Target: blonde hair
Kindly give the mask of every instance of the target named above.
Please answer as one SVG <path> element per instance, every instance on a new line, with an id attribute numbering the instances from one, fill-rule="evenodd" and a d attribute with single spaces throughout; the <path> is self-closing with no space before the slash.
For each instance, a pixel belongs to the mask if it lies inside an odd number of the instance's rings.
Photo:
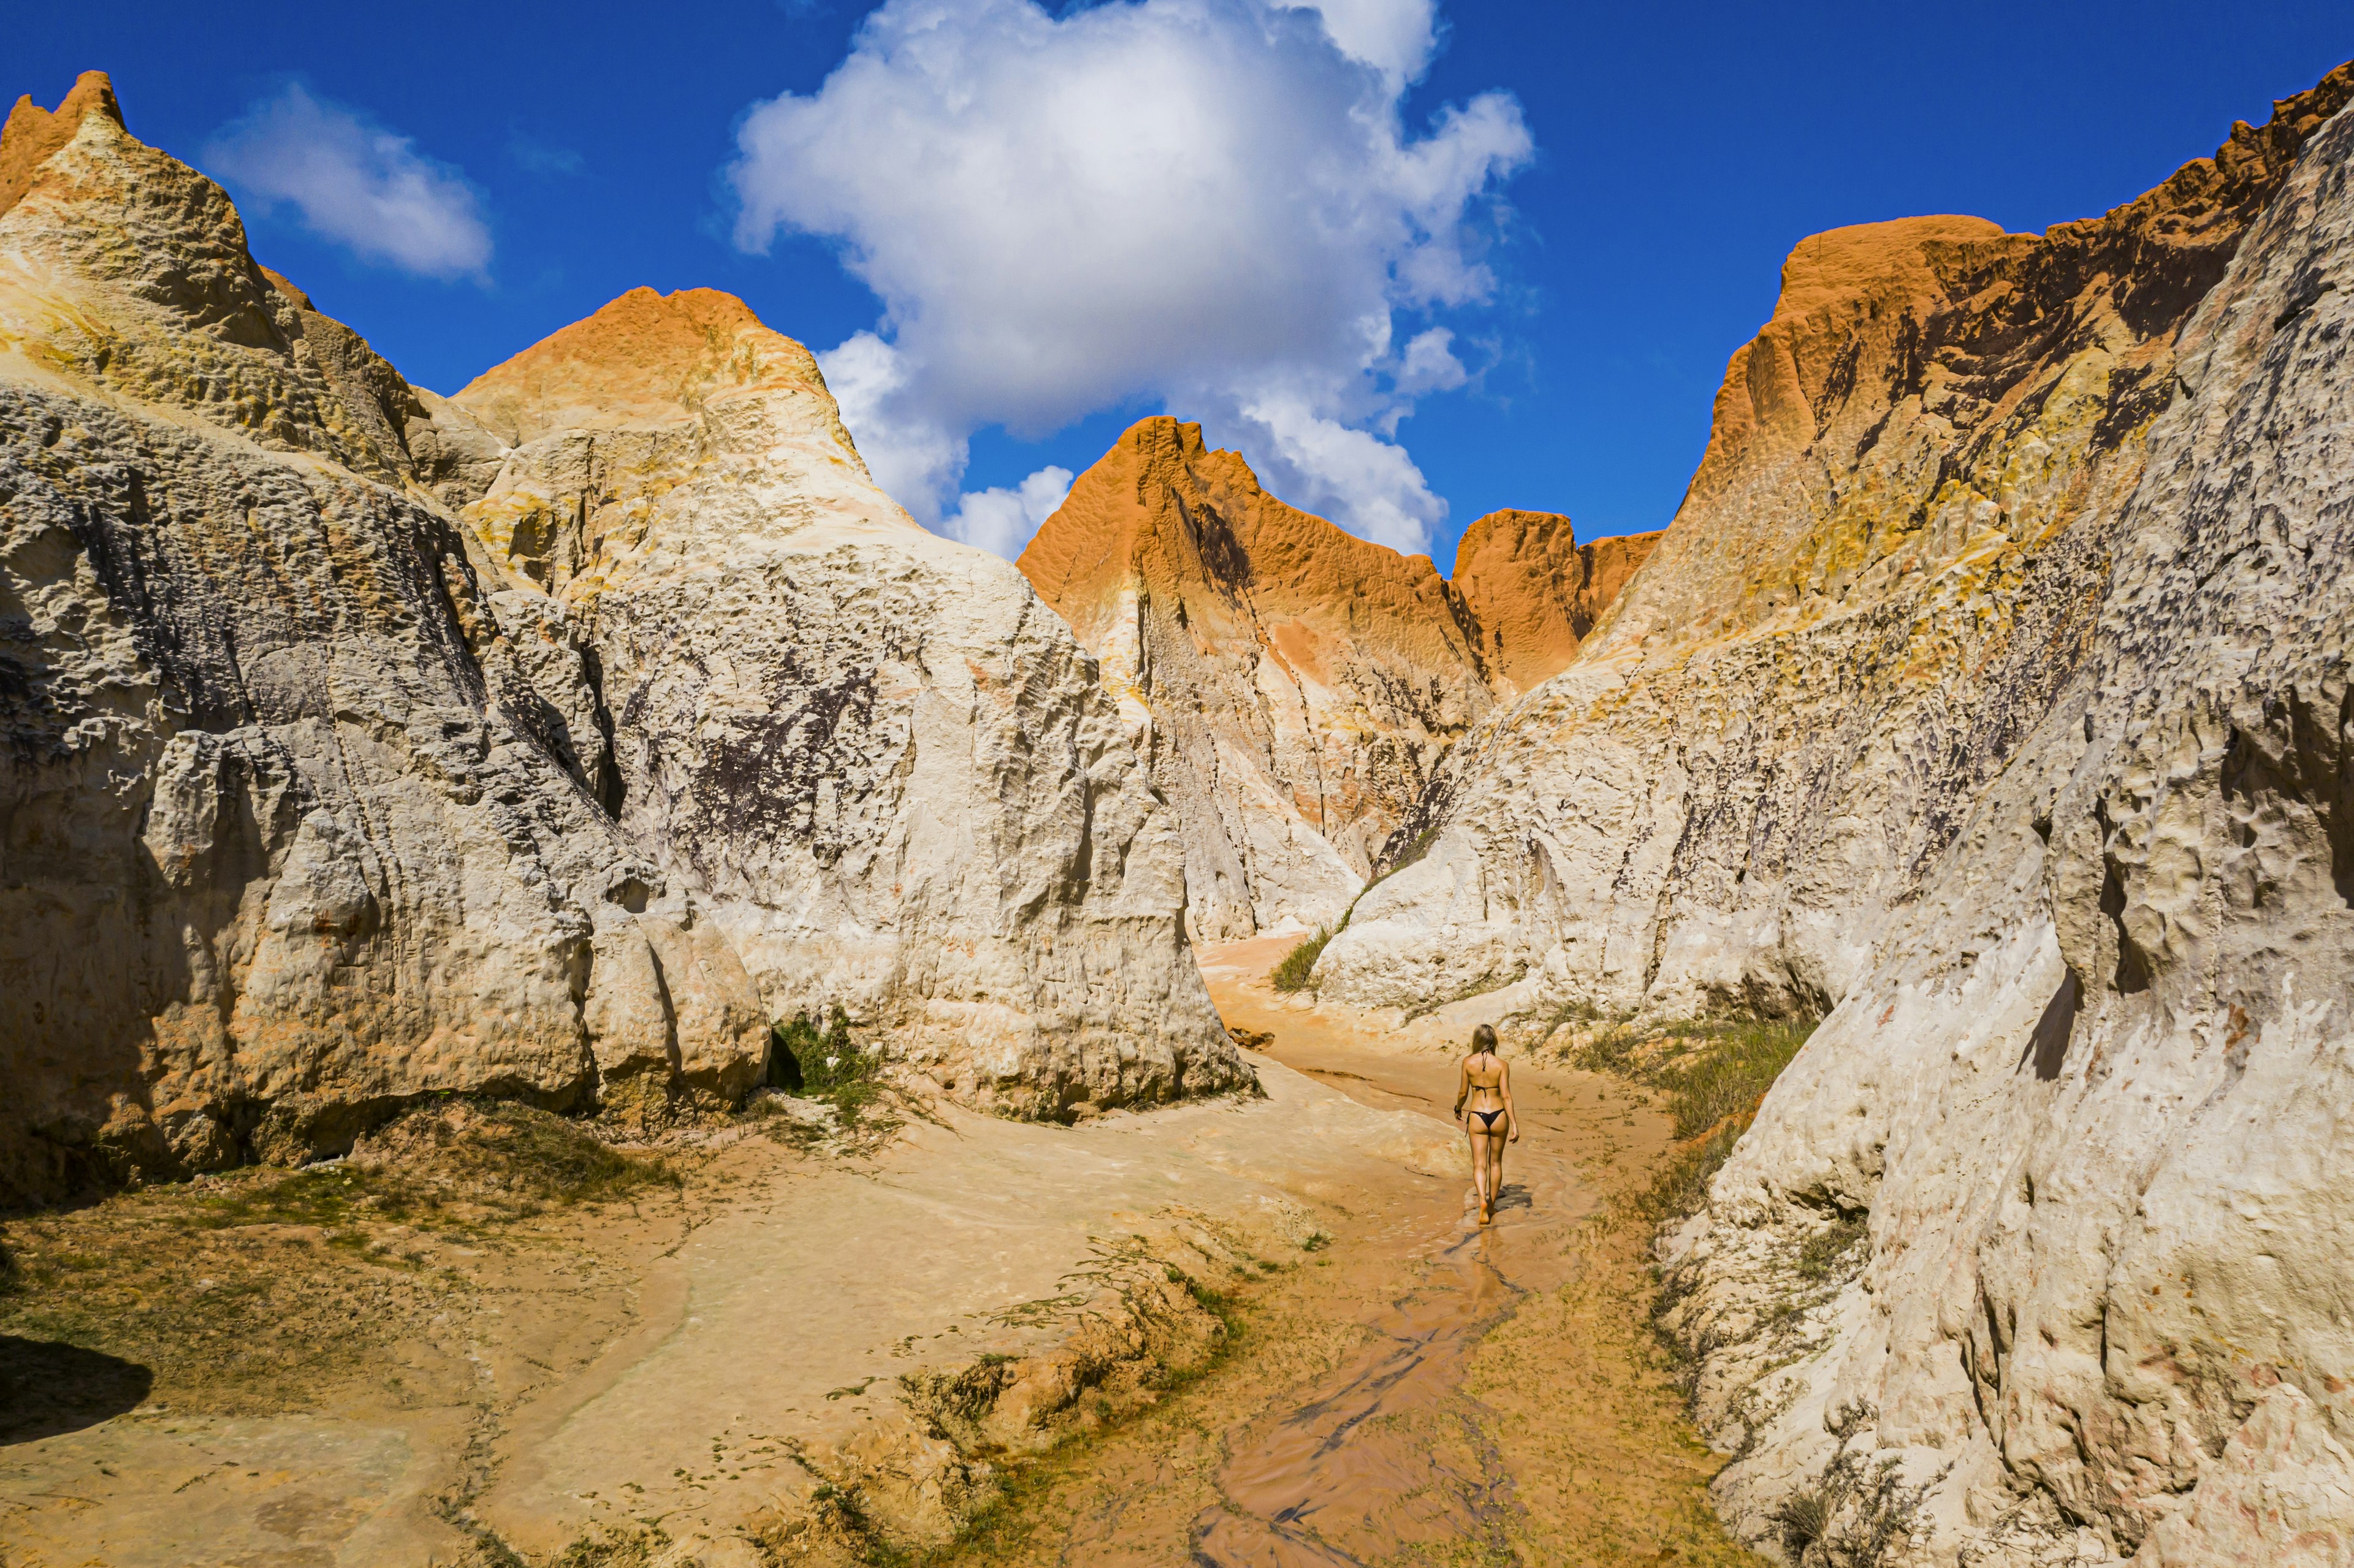
<path id="1" fill-rule="evenodd" d="M 1492 1025 L 1484 1023 L 1476 1027 L 1471 1035 L 1471 1043 L 1474 1054 L 1493 1054 L 1497 1050 L 1498 1037 Z"/>

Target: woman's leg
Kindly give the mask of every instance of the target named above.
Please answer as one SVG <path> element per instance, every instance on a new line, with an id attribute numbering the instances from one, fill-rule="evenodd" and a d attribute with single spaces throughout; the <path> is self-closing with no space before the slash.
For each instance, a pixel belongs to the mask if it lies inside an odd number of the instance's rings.
<path id="1" fill-rule="evenodd" d="M 1465 1119 L 1473 1169 L 1475 1197 L 1483 1210 L 1489 1202 L 1489 1139 L 1482 1133 L 1477 1116 L 1467 1113 Z"/>

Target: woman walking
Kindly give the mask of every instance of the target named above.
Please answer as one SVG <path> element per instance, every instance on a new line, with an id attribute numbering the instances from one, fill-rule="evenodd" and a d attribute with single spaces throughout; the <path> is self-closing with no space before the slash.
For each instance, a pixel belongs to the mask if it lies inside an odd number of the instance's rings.
<path id="1" fill-rule="evenodd" d="M 1492 1221 L 1495 1201 L 1501 1192 L 1505 1143 L 1520 1139 L 1511 1093 L 1509 1067 L 1496 1053 L 1497 1037 L 1493 1027 L 1483 1023 L 1473 1031 L 1470 1053 L 1461 1065 L 1455 1112 L 1465 1127 L 1470 1144 L 1480 1224 Z"/>

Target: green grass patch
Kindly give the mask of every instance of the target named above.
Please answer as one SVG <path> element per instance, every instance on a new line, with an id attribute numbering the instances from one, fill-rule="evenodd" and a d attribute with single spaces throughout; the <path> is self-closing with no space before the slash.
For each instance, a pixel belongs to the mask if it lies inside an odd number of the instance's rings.
<path id="1" fill-rule="evenodd" d="M 1795 1266 L 1800 1277 L 1811 1283 L 1819 1283 L 1839 1272 L 1841 1264 L 1865 1237 L 1868 1226 L 1862 1215 L 1841 1215 L 1823 1229 L 1808 1237 L 1799 1248 Z"/>
<path id="2" fill-rule="evenodd" d="M 838 1124 L 845 1130 L 854 1129 L 884 1093 L 879 1053 L 862 1050 L 854 1040 L 845 1010 L 836 1004 L 823 1029 L 803 1014 L 773 1025 L 769 1084 L 798 1097 L 823 1101 L 832 1106 Z"/>
<path id="3" fill-rule="evenodd" d="M 1766 1093 L 1811 1034 L 1818 1020 L 1715 1019 L 1644 1027 L 1624 1019 L 1598 1028 L 1577 1054 L 1578 1064 L 1660 1091 L 1673 1120 L 1678 1146 L 1649 1188 L 1636 1199 L 1638 1211 L 1654 1222 L 1667 1222 L 1695 1212 L 1704 1201 L 1708 1186 L 1754 1118 Z"/>
<path id="4" fill-rule="evenodd" d="M 1352 899 L 1337 924 L 1329 928 L 1320 927 L 1287 954 L 1269 976 L 1275 990 L 1292 993 L 1307 989 L 1314 966 L 1331 939 L 1346 930 L 1357 904 L 1381 882 L 1421 860 L 1437 839 L 1437 828 L 1419 835 L 1397 861 L 1368 881 Z"/>
<path id="5" fill-rule="evenodd" d="M 1270 982 L 1277 991 L 1295 993 L 1307 988 L 1316 962 L 1335 932 L 1320 927 L 1313 935 L 1302 940 L 1279 962 L 1270 975 Z M 1345 917 L 1341 928 L 1345 928 Z"/>

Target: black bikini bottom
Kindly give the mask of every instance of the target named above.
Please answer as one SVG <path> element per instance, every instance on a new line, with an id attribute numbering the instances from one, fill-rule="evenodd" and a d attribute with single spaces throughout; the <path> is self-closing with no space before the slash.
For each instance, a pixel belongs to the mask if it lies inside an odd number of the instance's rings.
<path id="1" fill-rule="evenodd" d="M 1497 1118 L 1504 1114 L 1504 1107 L 1499 1107 L 1493 1110 L 1481 1110 L 1474 1107 L 1469 1114 L 1481 1118 L 1484 1129 L 1493 1132 L 1494 1123 Z"/>

